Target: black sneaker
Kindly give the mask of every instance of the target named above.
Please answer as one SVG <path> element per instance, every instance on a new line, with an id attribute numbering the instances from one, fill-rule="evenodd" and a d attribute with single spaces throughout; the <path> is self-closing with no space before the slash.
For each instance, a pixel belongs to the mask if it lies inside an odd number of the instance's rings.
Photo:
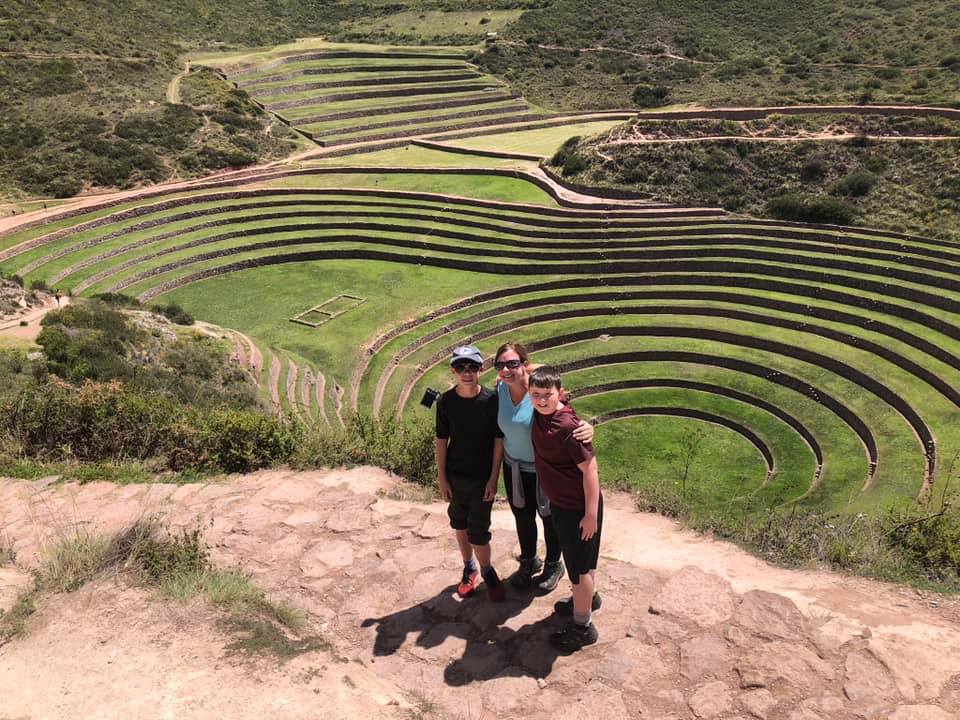
<path id="1" fill-rule="evenodd" d="M 565 568 L 562 561 L 549 561 L 544 564 L 542 574 L 536 579 L 538 590 L 542 593 L 546 594 L 554 590 L 565 574 Z"/>
<path id="2" fill-rule="evenodd" d="M 495 603 L 501 603 L 505 601 L 506 594 L 504 585 L 493 567 L 491 567 L 482 572 L 484 581 L 487 587 L 488 600 Z"/>
<path id="3" fill-rule="evenodd" d="M 551 635 L 551 644 L 561 652 L 572 653 L 584 647 L 594 644 L 598 641 L 598 632 L 593 624 L 581 625 L 571 621 L 562 631 L 555 633 Z"/>
<path id="4" fill-rule="evenodd" d="M 534 575 L 543 569 L 543 563 L 537 556 L 529 559 L 520 558 L 519 562 L 519 566 L 516 572 L 510 577 L 509 581 L 512 586 L 517 589 L 524 589 L 530 587 Z"/>
<path id="5" fill-rule="evenodd" d="M 562 616 L 572 617 L 574 611 L 573 598 L 571 597 L 565 600 L 557 601 L 554 606 L 555 613 Z M 592 599 L 591 606 L 591 611 L 596 611 L 600 609 L 602 605 L 602 599 L 598 592 L 595 592 Z"/>

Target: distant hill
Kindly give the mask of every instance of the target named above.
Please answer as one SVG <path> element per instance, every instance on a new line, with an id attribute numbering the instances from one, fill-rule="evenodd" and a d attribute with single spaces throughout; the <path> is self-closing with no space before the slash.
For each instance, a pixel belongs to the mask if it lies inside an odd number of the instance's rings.
<path id="1" fill-rule="evenodd" d="M 96 187 L 122 187 L 206 174 L 222 168 L 242 166 L 290 154 L 294 135 L 256 111 L 242 93 L 229 93 L 230 86 L 206 75 L 187 81 L 182 106 L 164 107 L 169 81 L 183 69 L 182 58 L 189 51 L 273 46 L 302 37 L 323 35 L 335 39 L 374 39 L 395 43 L 479 43 L 488 31 L 514 19 L 525 9 L 543 5 L 542 0 L 490 0 L 467 3 L 444 0 L 408 0 L 381 4 L 358 1 L 236 0 L 224 4 L 207 0 L 125 0 L 107 5 L 76 0 L 11 0 L 0 5 L 0 144 L 6 156 L 0 160 L 0 198 L 65 197 Z"/>
<path id="2" fill-rule="evenodd" d="M 8 0 L 0 10 L 0 198 L 66 197 L 99 187 L 125 187 L 199 175 L 281 157 L 292 152 L 297 137 L 252 105 L 246 96 L 210 74 L 188 75 L 174 93 L 170 85 L 189 51 L 271 46 L 308 36 L 405 44 L 475 44 L 482 70 L 498 76 L 545 110 L 588 110 L 687 103 L 744 105 L 832 101 L 960 104 L 960 8 L 947 0 L 914 3 L 898 0 L 792 3 L 785 0 L 681 0 L 667 3 L 650 0 L 402 0 L 386 3 L 364 1 L 238 0 L 225 4 L 204 0 L 125 0 L 107 5 L 76 0 Z"/>
<path id="3" fill-rule="evenodd" d="M 503 74 L 533 101 L 552 108 L 574 109 L 691 103 L 710 105 L 843 102 L 889 102 L 951 104 L 960 103 L 960 5 L 949 0 L 932 0 L 920 3 L 898 0 L 829 1 L 740 0 L 555 0 L 546 8 L 528 11 L 501 34 L 501 39 L 482 55 L 482 65 L 489 71 Z"/>

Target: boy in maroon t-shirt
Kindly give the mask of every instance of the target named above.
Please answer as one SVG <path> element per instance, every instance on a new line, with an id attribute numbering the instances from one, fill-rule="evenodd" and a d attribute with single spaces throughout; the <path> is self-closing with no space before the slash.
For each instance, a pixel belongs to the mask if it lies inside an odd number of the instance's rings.
<path id="1" fill-rule="evenodd" d="M 570 653 L 598 641 L 598 633 L 592 622 L 592 611 L 600 608 L 601 600 L 595 589 L 594 575 L 597 565 L 602 524 L 603 504 L 599 483 L 597 465 L 591 444 L 578 442 L 571 433 L 581 422 L 570 406 L 562 402 L 561 374 L 553 367 L 542 366 L 531 373 L 529 380 L 529 391 L 535 411 L 532 433 L 538 481 L 543 492 L 550 502 L 550 514 L 559 536 L 562 552 L 573 587 L 572 599 L 555 603 L 556 614 L 572 616 L 572 620 L 564 630 L 553 635 L 550 640 L 560 650 Z"/>

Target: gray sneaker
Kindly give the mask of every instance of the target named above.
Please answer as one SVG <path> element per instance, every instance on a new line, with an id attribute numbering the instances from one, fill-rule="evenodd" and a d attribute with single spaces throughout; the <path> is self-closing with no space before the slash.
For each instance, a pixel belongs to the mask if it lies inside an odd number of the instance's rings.
<path id="1" fill-rule="evenodd" d="M 546 562 L 543 567 L 543 572 L 536 580 L 539 592 L 546 594 L 554 590 L 565 574 L 565 568 L 562 561 Z"/>
<path id="2" fill-rule="evenodd" d="M 527 559 L 521 558 L 519 561 L 519 566 L 515 573 L 509 579 L 511 586 L 519 590 L 526 589 L 532 584 L 533 576 L 541 571 L 543 567 L 542 561 L 537 557 Z"/>

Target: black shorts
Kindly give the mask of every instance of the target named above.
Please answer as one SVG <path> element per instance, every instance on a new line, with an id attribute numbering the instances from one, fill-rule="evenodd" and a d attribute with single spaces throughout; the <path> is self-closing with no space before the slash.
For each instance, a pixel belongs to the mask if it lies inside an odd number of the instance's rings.
<path id="1" fill-rule="evenodd" d="M 600 542 L 603 519 L 603 498 L 601 494 L 598 504 L 597 531 L 589 541 L 582 541 L 580 523 L 585 511 L 564 509 L 551 505 L 551 516 L 558 535 L 563 556 L 571 582 L 578 585 L 580 576 L 596 569 L 598 563 Z"/>
<path id="2" fill-rule="evenodd" d="M 493 501 L 484 501 L 483 496 L 487 480 L 470 479 L 453 477 L 448 477 L 453 496 L 448 507 L 448 515 L 451 527 L 456 530 L 466 530 L 468 539 L 472 545 L 488 545 L 491 538 L 490 530 Z"/>

